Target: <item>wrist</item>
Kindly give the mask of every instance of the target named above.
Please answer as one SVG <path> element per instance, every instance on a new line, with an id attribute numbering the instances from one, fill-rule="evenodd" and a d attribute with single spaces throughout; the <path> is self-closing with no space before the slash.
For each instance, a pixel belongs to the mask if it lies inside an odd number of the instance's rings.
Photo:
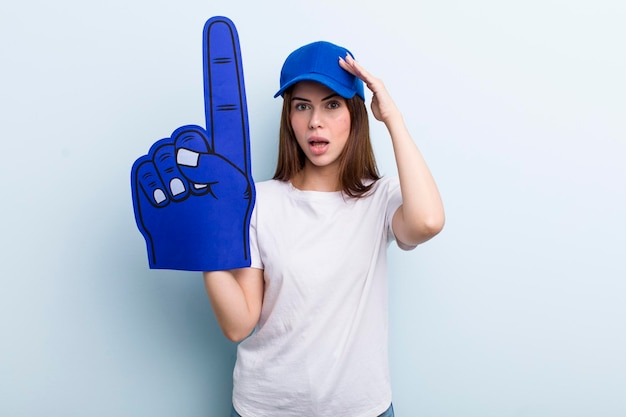
<path id="1" fill-rule="evenodd" d="M 391 132 L 400 128 L 404 128 L 405 125 L 403 116 L 400 111 L 394 111 L 394 112 L 387 114 L 383 122 L 386 126 L 389 131 Z"/>

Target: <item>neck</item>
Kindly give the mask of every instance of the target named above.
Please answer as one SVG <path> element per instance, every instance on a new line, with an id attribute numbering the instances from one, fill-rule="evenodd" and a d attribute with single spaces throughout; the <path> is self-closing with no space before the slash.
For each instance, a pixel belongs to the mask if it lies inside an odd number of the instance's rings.
<path id="1" fill-rule="evenodd" d="M 290 180 L 292 184 L 295 188 L 305 191 L 312 191 L 331 192 L 340 191 L 341 189 L 339 185 L 338 172 L 336 168 L 328 166 L 324 167 L 317 167 L 310 164 L 305 164 L 304 168 Z"/>

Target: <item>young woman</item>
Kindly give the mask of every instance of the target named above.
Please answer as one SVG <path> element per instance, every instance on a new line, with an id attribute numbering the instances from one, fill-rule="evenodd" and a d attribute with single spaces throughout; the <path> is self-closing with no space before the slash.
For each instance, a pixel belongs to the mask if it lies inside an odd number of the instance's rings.
<path id="1" fill-rule="evenodd" d="M 439 233 L 444 224 L 444 211 L 438 189 L 422 156 L 407 130 L 401 113 L 393 102 L 382 81 L 368 73 L 345 48 L 326 42 L 316 42 L 304 46 L 291 53 L 283 65 L 278 93 L 284 100 L 281 119 L 278 163 L 274 179 L 256 184 L 256 202 L 251 221 L 250 236 L 252 263 L 251 268 L 204 273 L 205 285 L 217 319 L 224 333 L 230 340 L 239 342 L 234 375 L 233 406 L 232 416 L 255 417 L 362 417 L 393 416 L 387 354 L 387 290 L 386 249 L 394 239 L 401 249 L 410 250 Z M 387 126 L 396 159 L 398 176 L 380 178 L 371 145 L 363 82 L 372 93 L 371 114 Z"/>

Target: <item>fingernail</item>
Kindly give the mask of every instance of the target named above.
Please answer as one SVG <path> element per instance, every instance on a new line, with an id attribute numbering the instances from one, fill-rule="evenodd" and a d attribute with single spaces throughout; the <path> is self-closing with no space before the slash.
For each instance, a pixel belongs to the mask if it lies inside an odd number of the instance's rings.
<path id="1" fill-rule="evenodd" d="M 186 149 L 182 148 L 177 151 L 177 164 L 185 166 L 194 167 L 198 166 L 199 153 Z"/>
<path id="2" fill-rule="evenodd" d="M 156 203 L 159 204 L 166 200 L 166 197 L 164 192 L 160 189 L 156 189 L 153 193 L 153 197 Z"/>
<path id="3" fill-rule="evenodd" d="M 170 188 L 172 195 L 176 196 L 184 192 L 185 191 L 185 187 L 182 181 L 178 178 L 173 178 L 170 182 Z"/>
<path id="4" fill-rule="evenodd" d="M 194 183 L 193 185 L 195 189 L 203 189 L 209 186 L 207 185 L 209 184 L 196 184 Z"/>

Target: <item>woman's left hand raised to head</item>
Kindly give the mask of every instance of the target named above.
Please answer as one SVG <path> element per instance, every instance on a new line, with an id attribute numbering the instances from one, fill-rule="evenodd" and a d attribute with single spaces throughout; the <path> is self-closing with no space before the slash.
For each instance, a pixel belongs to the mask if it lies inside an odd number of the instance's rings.
<path id="1" fill-rule="evenodd" d="M 388 92 L 382 80 L 375 77 L 363 68 L 351 55 L 347 54 L 345 58 L 339 57 L 339 65 L 345 70 L 362 80 L 364 83 L 373 94 L 371 106 L 372 112 L 376 119 L 385 123 L 389 122 L 396 117 L 401 116 L 400 112 Z"/>
<path id="2" fill-rule="evenodd" d="M 440 195 L 433 177 L 417 146 L 413 141 L 401 114 L 381 80 L 373 76 L 348 54 L 345 58 L 339 58 L 339 64 L 343 69 L 360 78 L 373 94 L 371 106 L 373 116 L 378 120 L 383 122 L 389 131 L 393 145 L 403 202 L 394 215 L 393 220 L 393 230 L 397 240 L 409 246 L 418 245 L 430 239 L 441 231 L 446 220 Z"/>

